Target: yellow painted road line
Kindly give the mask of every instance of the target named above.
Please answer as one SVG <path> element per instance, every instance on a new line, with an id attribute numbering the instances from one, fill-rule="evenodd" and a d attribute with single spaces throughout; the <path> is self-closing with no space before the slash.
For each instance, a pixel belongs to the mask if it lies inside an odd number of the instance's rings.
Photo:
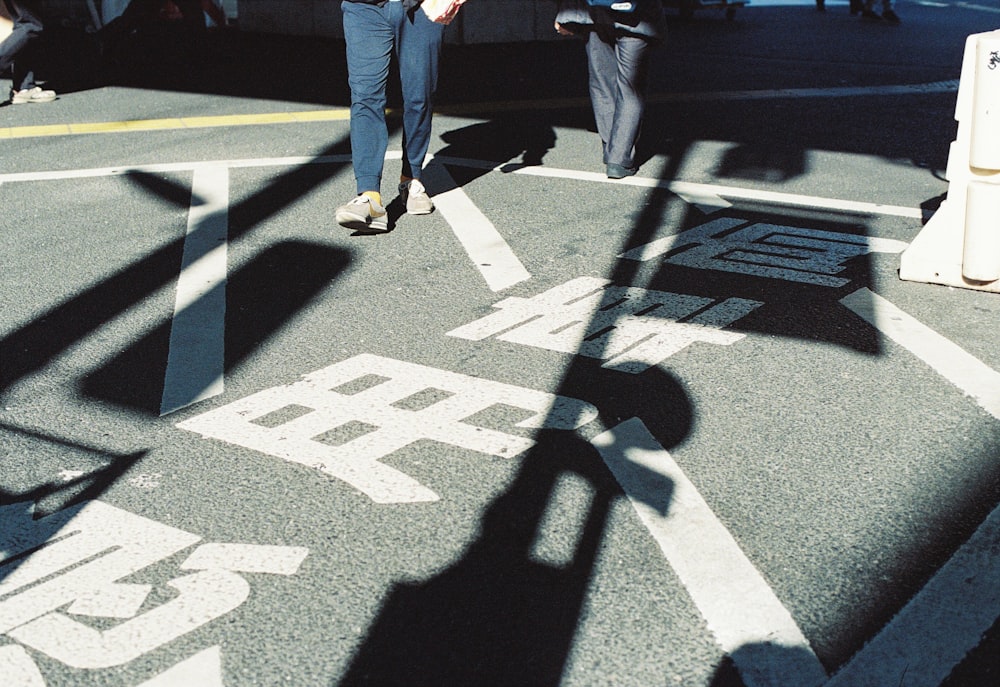
<path id="1" fill-rule="evenodd" d="M 330 121 L 348 121 L 350 116 L 349 110 L 345 108 L 340 109 L 296 112 L 261 113 L 238 115 L 230 115 L 102 122 L 0 128 L 0 139 L 44 137 L 90 134 L 117 133 L 144 131 L 246 126 L 253 125 L 304 123 Z"/>

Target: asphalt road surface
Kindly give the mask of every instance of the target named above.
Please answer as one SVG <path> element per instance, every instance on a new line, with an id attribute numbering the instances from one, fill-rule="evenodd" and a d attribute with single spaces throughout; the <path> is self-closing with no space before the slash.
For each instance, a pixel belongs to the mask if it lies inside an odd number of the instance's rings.
<path id="1" fill-rule="evenodd" d="M 438 206 L 431 216 L 405 216 L 392 192 L 399 164 L 399 119 L 392 113 L 384 194 L 392 203 L 390 233 L 358 235 L 335 225 L 332 210 L 354 195 L 342 43 L 312 38 L 217 35 L 195 55 L 177 51 L 168 36 L 146 37 L 99 64 L 85 37 L 66 28 L 44 75 L 61 95 L 53 104 L 0 107 L 0 280 L 0 674 L 10 686 L 335 685 L 568 685 L 973 687 L 998 684 L 1000 597 L 1000 295 L 899 279 L 899 260 L 943 200 L 966 37 L 1000 24 L 995 2 L 898 2 L 899 26 L 863 21 L 839 5 L 753 3 L 729 20 L 708 7 L 684 22 L 671 13 L 669 40 L 656 51 L 640 173 L 619 182 L 605 178 L 587 99 L 585 57 L 578 42 L 446 47 L 426 183 Z"/>

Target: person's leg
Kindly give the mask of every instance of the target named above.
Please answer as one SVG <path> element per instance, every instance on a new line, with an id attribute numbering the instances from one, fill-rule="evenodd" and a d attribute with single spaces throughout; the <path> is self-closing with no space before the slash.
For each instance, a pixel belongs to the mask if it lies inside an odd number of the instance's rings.
<path id="1" fill-rule="evenodd" d="M 617 99 L 617 62 L 613 37 L 593 29 L 588 33 L 586 43 L 589 77 L 589 90 L 596 126 L 602 142 L 603 161 L 606 165 L 610 161 L 608 155 L 608 144 L 612 133 Z"/>
<path id="2" fill-rule="evenodd" d="M 383 232 L 388 230 L 387 214 L 381 199 L 380 188 L 388 137 L 385 115 L 386 85 L 394 42 L 394 31 L 389 19 L 389 8 L 344 0 L 342 7 L 348 69 L 348 80 L 351 91 L 351 111 L 350 134 L 353 167 L 356 180 L 357 196 L 346 204 L 337 208 L 335 216 L 339 225 L 358 231 L 374 231 Z"/>
<path id="3" fill-rule="evenodd" d="M 388 20 L 388 9 L 373 5 L 344 1 L 342 7 L 348 69 L 348 80 L 351 92 L 351 111 L 350 134 L 352 157 L 358 193 L 380 190 L 385 154 L 389 142 L 385 117 L 386 85 L 394 41 L 394 31 Z"/>
<path id="4" fill-rule="evenodd" d="M 617 96 L 612 127 L 607 144 L 607 155 L 609 164 L 619 165 L 626 170 L 632 171 L 636 169 L 635 150 L 645 110 L 649 47 L 648 40 L 635 36 L 619 36 L 616 41 L 616 90 Z"/>
<path id="5" fill-rule="evenodd" d="M 439 61 L 445 25 L 433 22 L 421 11 L 404 14 L 401 2 L 391 2 L 395 16 L 394 20 L 397 30 L 397 51 L 403 100 L 403 151 L 402 174 L 404 178 L 420 178 L 424 160 L 428 151 L 432 130 L 432 117 L 433 99 L 437 85 Z"/>
<path id="6" fill-rule="evenodd" d="M 33 73 L 31 69 L 30 48 L 43 31 L 42 21 L 30 5 L 22 0 L 3 0 L 12 20 L 13 25 L 11 34 L 0 43 L 0 72 L 12 67 L 13 82 L 12 88 L 16 91 L 35 86 Z"/>

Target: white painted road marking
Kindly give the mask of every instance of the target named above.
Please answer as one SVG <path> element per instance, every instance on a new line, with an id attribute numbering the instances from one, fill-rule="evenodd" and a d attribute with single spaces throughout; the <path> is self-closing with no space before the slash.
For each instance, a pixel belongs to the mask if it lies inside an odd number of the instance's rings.
<path id="1" fill-rule="evenodd" d="M 0 674 L 3 678 L 5 687 L 46 687 L 44 679 L 35 663 L 23 647 L 16 645 L 0 646 Z"/>
<path id="2" fill-rule="evenodd" d="M 221 647 L 215 646 L 203 650 L 155 677 L 142 683 L 137 687 L 224 687 L 221 656 Z"/>
<path id="3" fill-rule="evenodd" d="M 476 267 L 494 292 L 499 292 L 517 283 L 527 280 L 531 276 L 493 224 L 476 206 L 440 163 L 431 162 L 424 170 L 424 177 L 432 189 L 449 189 L 434 195 L 435 206 L 450 226 Z"/>
<path id="4" fill-rule="evenodd" d="M 841 303 L 860 317 L 868 322 L 880 332 L 908 350 L 973 399 L 985 410 L 995 418 L 1000 419 L 1000 373 L 990 368 L 958 346 L 868 289 L 862 288 L 842 299 Z"/>
<path id="5" fill-rule="evenodd" d="M 241 572 L 293 575 L 309 551 L 300 547 L 277 547 L 242 544 L 205 544 L 194 551 L 182 567 L 196 572 L 172 578 L 165 582 L 176 591 L 165 601 L 146 609 L 153 586 L 119 581 L 164 560 L 200 541 L 198 536 L 124 511 L 99 501 L 92 501 L 34 520 L 34 506 L 25 502 L 0 507 L 0 565 L 20 558 L 18 565 L 0 580 L 0 633 L 76 669 L 99 669 L 124 665 L 230 612 L 245 601 L 251 588 Z M 5 649 L 0 656 L 0 669 L 6 663 L 25 675 L 24 657 Z M 70 616 L 124 620 L 102 630 Z"/>
<path id="6" fill-rule="evenodd" d="M 364 354 L 309 374 L 297 383 L 271 388 L 177 424 L 179 428 L 297 463 L 315 467 L 361 491 L 377 503 L 414 503 L 440 500 L 436 493 L 401 471 L 379 461 L 413 442 L 427 439 L 498 457 L 514 458 L 534 445 L 533 439 L 475 425 L 472 416 L 500 404 L 531 411 L 531 416 L 515 425 L 522 428 L 575 429 L 597 417 L 597 408 L 575 399 L 386 358 Z"/>
<path id="7" fill-rule="evenodd" d="M 639 176 L 616 180 L 608 179 L 605 174 L 551 167 L 518 167 L 510 164 L 445 156 L 432 156 L 433 159 L 445 164 L 514 174 L 666 189 L 683 196 L 687 195 L 705 202 L 714 202 L 718 198 L 765 203 L 788 207 L 796 207 L 854 213 L 859 215 L 892 216 L 922 219 L 922 209 L 909 207 L 760 190 L 729 186 L 665 180 Z M 350 163 L 350 155 L 221 160 L 198 162 L 167 163 L 58 171 L 0 174 L 0 183 L 59 180 L 121 175 L 136 172 L 155 174 L 190 171 L 202 167 L 225 167 L 231 169 Z M 390 151 L 386 159 L 397 158 L 401 155 L 400 151 Z"/>
<path id="8" fill-rule="evenodd" d="M 897 687 L 903 683 L 908 687 L 938 687 L 969 652 L 980 644 L 986 631 L 995 623 L 1000 612 L 1000 548 L 1000 508 L 996 508 L 969 539 L 885 628 L 833 677 L 828 687 Z"/>
<path id="9" fill-rule="evenodd" d="M 900 253 L 909 245 L 900 241 L 836 232 L 752 222 L 737 218 L 724 217 L 632 249 L 619 256 L 626 259 L 645 261 L 669 254 L 664 260 L 670 263 L 700 269 L 717 270 L 831 287 L 841 287 L 848 283 L 847 279 L 835 276 L 845 269 L 845 263 L 852 258 L 872 252 Z"/>
<path id="10" fill-rule="evenodd" d="M 747 687 L 819 687 L 828 676 L 796 623 L 760 573 L 746 557 L 729 531 L 719 520 L 667 451 L 662 447 L 638 418 L 633 418 L 596 437 L 592 441 L 703 616 L 720 647 L 730 655 Z"/>
<path id="11" fill-rule="evenodd" d="M 668 190 L 684 198 L 716 208 L 727 205 L 729 200 L 764 203 L 787 207 L 796 207 L 875 216 L 895 216 L 922 220 L 923 211 L 918 208 L 786 193 L 720 185 L 666 180 L 642 176 L 634 176 L 615 180 L 606 178 L 606 174 L 542 166 L 521 167 L 509 164 L 497 164 L 490 162 L 446 156 L 435 156 L 435 159 L 446 164 L 513 174 L 633 186 Z"/>
<path id="12" fill-rule="evenodd" d="M 600 278 L 580 277 L 530 298 L 511 297 L 493 305 L 500 311 L 448 332 L 450 336 L 476 341 L 495 335 L 501 340 L 576 355 L 581 355 L 606 360 L 602 367 L 638 374 L 695 342 L 729 345 L 744 338 L 744 334 L 721 330 L 764 304 L 746 299 L 730 298 L 720 302 L 714 299 L 631 287 L 617 287 Z"/>
<path id="13" fill-rule="evenodd" d="M 224 352 L 226 296 L 229 189 L 229 169 L 220 167 L 200 167 L 195 170 L 192 185 L 192 205 L 190 209 L 180 275 L 177 286 L 166 371 L 160 409 L 161 416 L 222 393 L 224 389 Z"/>

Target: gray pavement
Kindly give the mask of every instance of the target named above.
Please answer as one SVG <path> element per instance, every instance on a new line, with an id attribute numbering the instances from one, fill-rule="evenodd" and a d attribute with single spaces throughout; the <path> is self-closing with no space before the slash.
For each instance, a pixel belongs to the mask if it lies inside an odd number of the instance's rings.
<path id="1" fill-rule="evenodd" d="M 586 67 L 578 42 L 447 47 L 427 180 L 438 210 L 423 218 L 394 212 L 391 233 L 355 236 L 332 222 L 333 209 L 353 195 L 341 43 L 310 38 L 222 34 L 190 65 L 166 43 L 137 44 L 100 70 L 90 58 L 53 60 L 49 77 L 62 95 L 54 104 L 0 108 L 3 307 L 0 319 L 0 671 L 19 685 L 789 685 L 970 686 L 997 684 L 999 421 L 998 295 L 898 280 L 899 256 L 942 200 L 965 36 L 997 28 L 995 5 L 899 2 L 900 27 L 861 22 L 844 4 L 747 6 L 730 22 L 712 9 L 670 22 L 670 40 L 656 52 L 641 173 L 619 183 L 604 178 L 586 96 Z M 400 134 L 394 117 L 384 191 L 391 200 Z"/>

